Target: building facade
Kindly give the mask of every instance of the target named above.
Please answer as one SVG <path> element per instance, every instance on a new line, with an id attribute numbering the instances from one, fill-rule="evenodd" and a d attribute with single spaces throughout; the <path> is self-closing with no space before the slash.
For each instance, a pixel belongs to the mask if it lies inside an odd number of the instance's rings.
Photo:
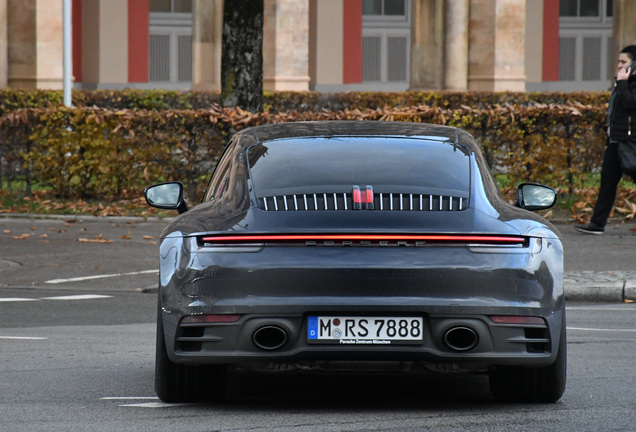
<path id="1" fill-rule="evenodd" d="M 606 90 L 611 86 L 618 52 L 622 46 L 636 43 L 636 2 L 632 0 L 265 0 L 263 49 L 264 88 L 268 90 L 313 90 L 323 92 L 357 91 L 454 90 L 507 91 L 559 91 Z M 223 0 L 72 0 L 73 86 L 79 89 L 118 89 L 123 88 L 201 90 L 219 90 L 220 80 Z M 0 0 L 0 58 L 0 87 L 62 89 L 63 64 L 62 59 L 63 39 L 62 0 Z"/>

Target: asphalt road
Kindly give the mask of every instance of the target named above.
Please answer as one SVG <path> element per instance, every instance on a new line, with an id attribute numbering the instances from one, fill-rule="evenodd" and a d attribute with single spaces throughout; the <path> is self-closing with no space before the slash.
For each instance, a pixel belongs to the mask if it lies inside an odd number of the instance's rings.
<path id="1" fill-rule="evenodd" d="M 568 387 L 562 400 L 555 404 L 500 404 L 492 401 L 485 376 L 461 375 L 306 375 L 231 375 L 231 394 L 224 404 L 164 404 L 156 399 L 153 388 L 155 323 L 154 318 L 155 296 L 148 293 L 121 291 L 102 298 L 67 298 L 68 291 L 44 289 L 25 292 L 18 288 L 0 288 L 0 296 L 22 296 L 22 301 L 0 301 L 0 430 L 14 432 L 53 431 L 148 431 L 152 430 L 245 432 L 366 431 L 558 431 L 563 432 L 635 430 L 636 379 L 633 373 L 636 354 L 636 304 L 572 304 L 568 306 Z M 128 323 L 116 316 L 121 308 L 128 310 Z M 16 314 L 6 318 L 6 310 L 15 310 Z"/>

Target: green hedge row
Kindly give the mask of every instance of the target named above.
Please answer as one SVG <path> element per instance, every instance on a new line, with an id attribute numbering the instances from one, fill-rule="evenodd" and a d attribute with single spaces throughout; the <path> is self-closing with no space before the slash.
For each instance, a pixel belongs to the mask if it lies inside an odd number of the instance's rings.
<path id="1" fill-rule="evenodd" d="M 208 109 L 190 110 L 112 109 L 90 107 L 68 108 L 27 108 L 11 111 L 0 117 L 0 187 L 3 193 L 29 194 L 34 186 L 49 188 L 57 197 L 112 198 L 139 195 L 145 186 L 162 180 L 180 180 L 186 182 L 191 201 L 200 196 L 208 177 L 230 136 L 245 127 L 278 122 L 323 120 L 366 120 L 422 122 L 463 127 L 477 138 L 492 169 L 512 182 L 535 181 L 562 187 L 567 192 L 572 192 L 580 185 L 587 174 L 599 169 L 606 137 L 603 125 L 607 106 L 576 103 L 558 104 L 543 104 L 531 102 L 526 105 L 493 104 L 474 107 L 464 104 L 451 108 L 434 104 L 398 107 L 292 111 L 258 114 L 211 105 Z M 17 180 L 23 181 L 24 187 L 18 191 L 14 186 Z M 364 94 L 351 95 L 365 98 Z"/>

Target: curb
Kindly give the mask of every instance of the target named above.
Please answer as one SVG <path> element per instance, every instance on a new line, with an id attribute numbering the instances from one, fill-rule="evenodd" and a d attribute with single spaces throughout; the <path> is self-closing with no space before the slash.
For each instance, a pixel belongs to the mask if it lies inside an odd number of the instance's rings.
<path id="1" fill-rule="evenodd" d="M 82 215 L 57 215 L 45 214 L 15 213 L 0 213 L 0 218 L 7 218 L 39 220 L 49 220 L 80 221 L 97 222 L 112 221 L 138 223 L 158 223 L 162 222 L 166 223 L 170 222 L 173 218 L 161 218 L 154 216 L 149 217 L 135 216 L 104 216 Z"/>
<path id="2" fill-rule="evenodd" d="M 566 301 L 599 302 L 632 302 L 636 301 L 636 271 L 608 271 L 604 272 L 590 271 L 584 271 L 580 272 L 569 272 L 564 275 L 564 288 Z"/>
<path id="3" fill-rule="evenodd" d="M 565 295 L 565 300 L 571 302 L 588 302 L 611 303 L 621 303 L 636 300 L 636 287 L 633 287 L 628 294 L 623 282 L 614 282 L 616 283 L 596 284 L 571 286 L 565 285 L 564 289 Z"/>

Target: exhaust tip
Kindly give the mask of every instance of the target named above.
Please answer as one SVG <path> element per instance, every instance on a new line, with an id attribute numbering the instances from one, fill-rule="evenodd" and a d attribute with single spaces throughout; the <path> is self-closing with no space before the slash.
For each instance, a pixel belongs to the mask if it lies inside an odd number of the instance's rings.
<path id="1" fill-rule="evenodd" d="M 253 343 L 259 348 L 265 350 L 275 350 L 281 348 L 288 341 L 287 333 L 281 327 L 269 325 L 270 326 L 264 326 L 256 330 L 253 335 Z"/>
<path id="2" fill-rule="evenodd" d="M 473 349 L 477 344 L 479 340 L 478 334 L 472 328 L 461 326 L 454 327 L 446 331 L 444 335 L 444 342 L 447 347 L 455 351 L 467 351 Z"/>

